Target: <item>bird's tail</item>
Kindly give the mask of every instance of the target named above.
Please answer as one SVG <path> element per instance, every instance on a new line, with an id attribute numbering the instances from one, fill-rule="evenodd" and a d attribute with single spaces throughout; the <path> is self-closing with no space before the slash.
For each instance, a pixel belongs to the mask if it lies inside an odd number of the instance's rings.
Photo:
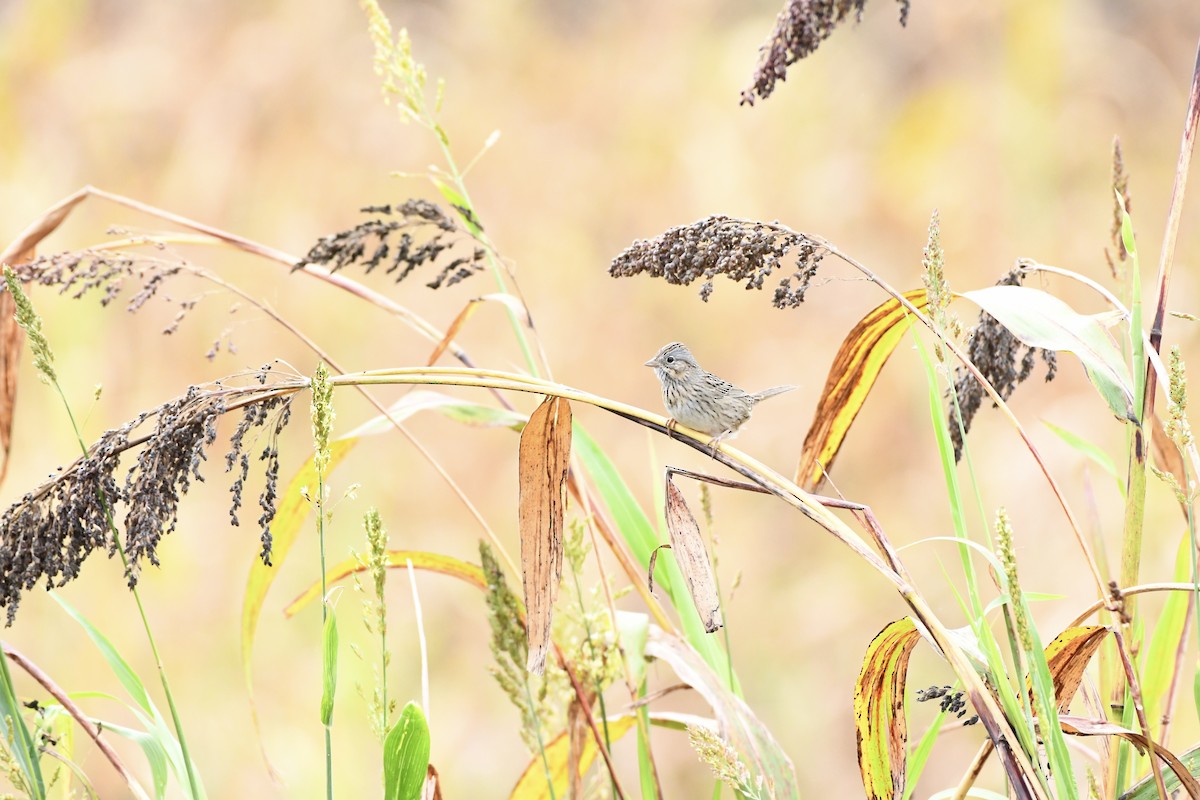
<path id="1" fill-rule="evenodd" d="M 794 385 L 785 385 L 764 390 L 753 394 L 752 396 L 756 402 L 758 402 L 774 396 L 780 394 L 799 388 Z"/>

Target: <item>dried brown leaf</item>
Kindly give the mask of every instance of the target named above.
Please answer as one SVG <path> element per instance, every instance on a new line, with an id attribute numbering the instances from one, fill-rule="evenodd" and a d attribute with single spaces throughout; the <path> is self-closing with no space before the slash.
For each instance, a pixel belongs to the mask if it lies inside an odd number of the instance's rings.
<path id="1" fill-rule="evenodd" d="M 519 448 L 519 522 L 521 557 L 529 642 L 527 669 L 536 674 L 543 674 L 550 635 L 552 608 L 562 575 L 565 490 L 571 443 L 571 409 L 567 400 L 557 397 L 548 397 L 532 415 L 522 431 Z"/>
<path id="2" fill-rule="evenodd" d="M 427 767 L 427 776 L 423 787 L 422 800 L 442 800 L 443 797 L 440 786 L 440 776 L 431 762 Z"/>
<path id="3" fill-rule="evenodd" d="M 709 558 L 700 533 L 699 527 L 683 496 L 672 480 L 668 479 L 666 486 L 666 518 L 673 552 L 677 563 L 684 575 L 698 613 L 707 633 L 713 633 L 723 626 L 716 583 Z"/>
<path id="4" fill-rule="evenodd" d="M 0 484 L 6 476 L 11 446 L 20 358 L 25 335 L 15 319 L 16 306 L 11 293 L 5 291 L 0 297 Z M 31 249 L 21 254 L 17 261 L 31 260 L 35 252 Z"/>
<path id="5" fill-rule="evenodd" d="M 1132 742 L 1144 755 L 1148 742 L 1147 738 L 1142 734 L 1108 721 L 1068 715 L 1059 715 L 1060 727 L 1065 733 L 1082 736 L 1118 736 Z M 1178 778 L 1190 797 L 1200 797 L 1200 784 L 1176 755 L 1158 743 L 1149 742 L 1157 755 L 1165 761 Z"/>
<path id="6" fill-rule="evenodd" d="M 1184 461 L 1180 450 L 1167 434 L 1161 419 L 1157 414 L 1152 414 L 1151 419 L 1151 446 L 1156 466 L 1173 477 L 1178 487 L 1187 487 L 1189 483 L 1186 473 Z M 1186 519 L 1189 514 L 1187 504 L 1181 502 L 1181 508 Z"/>
<path id="7" fill-rule="evenodd" d="M 1047 663 L 1054 684 L 1056 701 L 1060 711 L 1064 712 L 1068 709 L 1081 682 L 1085 671 L 1092 658 L 1109 633 L 1107 626 L 1078 626 L 1067 629 L 1057 636 L 1044 650 Z"/>

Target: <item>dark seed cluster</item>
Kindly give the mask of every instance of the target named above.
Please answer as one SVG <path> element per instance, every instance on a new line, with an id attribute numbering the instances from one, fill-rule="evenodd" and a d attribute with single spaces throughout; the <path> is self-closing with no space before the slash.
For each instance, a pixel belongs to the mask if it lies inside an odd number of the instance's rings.
<path id="1" fill-rule="evenodd" d="M 966 714 L 966 704 L 963 691 L 952 691 L 952 686 L 930 686 L 927 690 L 916 690 L 916 698 L 919 703 L 939 699 L 940 710 L 945 713 L 953 713 L 960 719 Z M 974 715 L 964 721 L 963 725 L 972 725 L 979 721 L 978 715 Z"/>
<path id="2" fill-rule="evenodd" d="M 704 280 L 699 296 L 706 302 L 713 291 L 713 277 L 722 273 L 735 282 L 745 282 L 745 289 L 762 289 L 766 280 L 779 268 L 790 262 L 793 271 L 779 280 L 771 302 L 778 308 L 794 308 L 800 304 L 827 250 L 824 246 L 802 234 L 776 225 L 721 216 L 712 216 L 692 224 L 673 228 L 653 239 L 636 241 L 612 261 L 609 272 L 615 278 L 645 273 L 678 285 L 687 285 L 697 280 Z"/>
<path id="3" fill-rule="evenodd" d="M 156 548 L 163 535 L 175 529 L 180 495 L 186 493 L 193 479 L 202 480 L 200 470 L 207 449 L 215 440 L 217 418 L 227 410 L 227 398 L 237 396 L 251 408 L 269 404 L 269 409 L 277 409 L 271 444 L 262 457 L 267 463 L 267 486 L 260 501 L 265 511 L 259 522 L 265 526 L 273 518 L 279 455 L 273 442 L 287 419 L 287 405 L 292 395 L 280 395 L 281 383 L 247 396 L 245 390 L 190 388 L 184 396 L 142 413 L 124 425 L 103 434 L 85 456 L 0 514 L 0 605 L 6 609 L 8 624 L 14 619 L 22 594 L 44 577 L 48 589 L 61 586 L 78 576 L 83 561 L 96 550 L 105 550 L 110 557 L 118 552 L 113 527 L 119 506 L 126 506 L 124 547 L 128 562 L 127 581 L 135 586 L 142 561 L 159 564 Z M 123 482 L 117 478 L 122 452 L 144 444 Z M 240 436 L 232 444 L 226 464 L 239 459 L 246 431 L 239 425 Z M 134 430 L 154 418 L 154 432 L 135 440 L 130 438 Z M 264 559 L 269 555 L 269 535 L 264 533 Z M 258 425 L 270 418 L 268 414 L 253 414 Z"/>
<path id="4" fill-rule="evenodd" d="M 230 439 L 230 449 L 226 456 L 226 472 L 237 470 L 237 476 L 230 488 L 231 496 L 230 519 L 233 526 L 239 526 L 238 510 L 242 504 L 244 486 L 250 471 L 250 454 L 246 452 L 245 437 L 253 429 L 266 427 L 270 423 L 268 440 L 258 457 L 264 464 L 265 484 L 258 501 L 262 512 L 258 520 L 261 531 L 262 548 L 260 557 L 267 566 L 271 566 L 270 558 L 272 545 L 270 525 L 275 515 L 278 490 L 279 458 L 278 437 L 290 419 L 291 407 L 291 396 L 272 398 L 244 407 L 243 415 Z"/>
<path id="5" fill-rule="evenodd" d="M 742 92 L 741 104 L 753 105 L 757 97 L 765 99 L 773 92 L 776 82 L 785 80 L 788 67 L 811 54 L 841 24 L 852 14 L 856 22 L 861 19 L 866 0 L 789 0 L 776 19 L 775 27 L 767 41 L 760 49 L 760 58 L 753 77 L 753 84 Z M 900 25 L 906 25 L 911 0 L 898 0 L 900 7 Z"/>
<path id="6" fill-rule="evenodd" d="M 72 299 L 81 299 L 95 292 L 99 293 L 101 306 L 108 306 L 119 297 L 128 284 L 135 287 L 125 305 L 127 312 L 136 312 L 160 292 L 170 279 L 182 273 L 194 274 L 196 270 L 185 262 L 92 249 L 84 249 L 39 257 L 13 268 L 22 282 L 52 287 Z M 197 306 L 199 297 L 178 301 L 166 300 L 177 305 L 177 314 L 162 331 L 166 335 L 174 334 L 184 320 Z"/>
<path id="7" fill-rule="evenodd" d="M 146 302 L 156 295 L 167 280 L 185 269 L 184 263 L 148 258 L 136 258 L 126 254 L 85 249 L 39 257 L 13 268 L 22 282 L 57 288 L 60 294 L 68 295 L 73 299 L 80 299 L 96 291 L 101 291 L 100 303 L 106 306 L 118 297 L 128 282 L 137 283 L 138 287 L 126 304 L 126 309 L 131 312 L 139 311 Z M 184 313 L 195 306 L 194 302 L 183 308 Z"/>
<path id="8" fill-rule="evenodd" d="M 457 223 L 435 204 L 421 199 L 411 199 L 399 205 L 368 206 L 361 211 L 376 216 L 352 228 L 320 239 L 296 265 L 295 270 L 310 265 L 320 265 L 334 271 L 353 265 L 362 265 L 368 274 L 380 266 L 399 283 L 417 268 L 428 263 L 439 263 L 438 274 L 426 284 L 434 289 L 452 285 L 483 269 L 487 252 L 474 244 L 469 232 Z M 474 217 L 467 217 L 474 224 Z"/>
<path id="9" fill-rule="evenodd" d="M 1053 380 L 1057 372 L 1057 357 L 1054 351 L 1025 346 L 1005 327 L 989 314 L 981 312 L 978 322 L 968 336 L 968 357 L 1004 400 L 1008 400 L 1018 384 L 1031 377 L 1038 356 L 1046 363 L 1046 382 Z M 985 393 L 981 385 L 965 368 L 960 367 L 955 370 L 954 392 L 962 424 L 960 429 L 954 396 L 950 397 L 948 414 L 950 433 L 954 445 L 956 462 L 961 458 L 964 432 L 969 432 L 972 421 L 982 404 Z M 997 285 L 1021 285 L 1022 273 L 1018 267 L 999 280 Z"/>
<path id="10" fill-rule="evenodd" d="M 141 561 L 147 558 L 155 567 L 159 564 L 156 549 L 162 536 L 173 531 L 176 526 L 179 498 L 189 490 L 191 478 L 203 481 L 200 469 L 206 450 L 215 440 L 217 419 L 226 410 L 221 396 L 206 396 L 198 387 L 192 386 L 183 396 L 160 407 L 153 434 L 139 453 L 134 467 L 127 475 L 123 496 L 132 502 L 125 518 L 126 538 L 126 554 L 130 563 L 127 577 L 131 589 L 136 583 Z"/>

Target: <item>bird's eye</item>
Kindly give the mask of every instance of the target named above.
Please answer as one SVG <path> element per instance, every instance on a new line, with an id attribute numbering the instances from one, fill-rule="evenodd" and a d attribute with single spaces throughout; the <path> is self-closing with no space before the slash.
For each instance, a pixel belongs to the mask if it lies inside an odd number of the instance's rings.
<path id="1" fill-rule="evenodd" d="M 674 363 L 675 359 L 671 356 L 666 357 L 666 363 Z"/>

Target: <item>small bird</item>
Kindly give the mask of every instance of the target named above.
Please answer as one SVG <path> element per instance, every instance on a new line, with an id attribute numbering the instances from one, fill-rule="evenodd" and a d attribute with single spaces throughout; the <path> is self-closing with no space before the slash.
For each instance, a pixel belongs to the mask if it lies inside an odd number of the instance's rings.
<path id="1" fill-rule="evenodd" d="M 645 366 L 652 367 L 660 381 L 664 404 L 672 418 L 668 425 L 669 429 L 678 423 L 715 437 L 711 444 L 713 448 L 723 439 L 732 437 L 750 416 L 754 405 L 765 399 L 798 388 L 790 385 L 776 387 L 751 394 L 702 369 L 686 346 L 678 341 L 664 346 Z"/>

